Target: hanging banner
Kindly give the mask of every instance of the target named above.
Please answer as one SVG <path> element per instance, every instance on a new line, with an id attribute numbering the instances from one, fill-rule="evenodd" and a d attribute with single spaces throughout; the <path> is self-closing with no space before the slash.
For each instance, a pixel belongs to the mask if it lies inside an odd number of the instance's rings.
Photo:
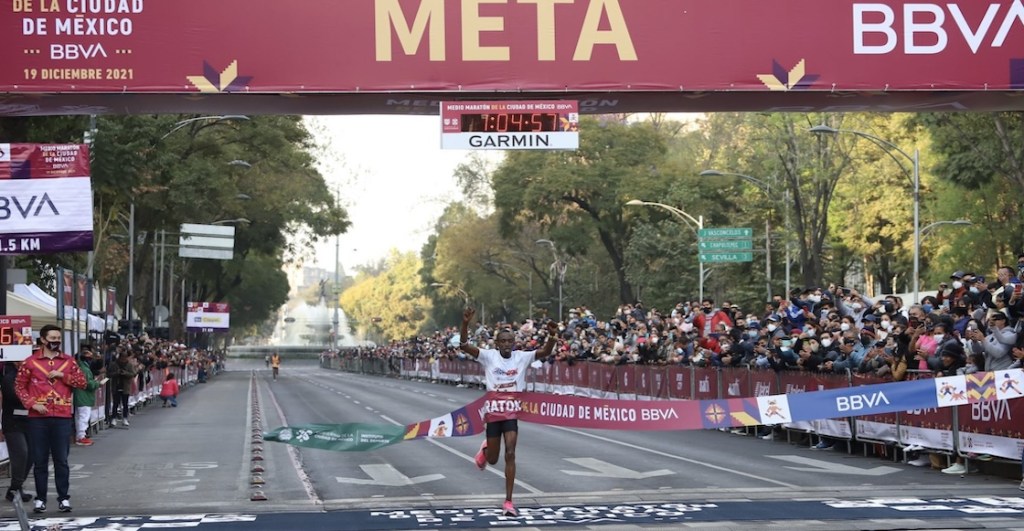
<path id="1" fill-rule="evenodd" d="M 442 416 L 406 426 L 400 439 L 394 426 L 381 426 L 377 429 L 365 424 L 313 425 L 278 428 L 265 434 L 264 439 L 308 447 L 339 450 L 360 450 L 367 441 L 373 442 L 375 449 L 401 440 L 475 435 L 483 432 L 485 423 L 511 419 L 573 428 L 641 431 L 711 429 L 817 421 L 823 419 L 882 414 L 911 409 L 949 408 L 967 404 L 1024 398 L 1024 370 L 1014 369 L 989 373 L 978 373 L 972 377 L 958 376 L 815 391 L 791 395 L 782 394 L 734 399 L 670 401 L 608 400 L 530 392 L 516 393 L 489 393 L 466 406 Z"/>
<path id="2" fill-rule="evenodd" d="M 911 3 L 894 0 L 692 0 L 582 0 L 570 1 L 460 0 L 370 0 L 355 2 L 248 0 L 89 0 L 12 0 L 0 19 L 0 48 L 6 51 L 0 86 L 0 112 L 12 114 L 183 112 L 343 113 L 410 112 L 436 115 L 439 100 L 495 98 L 508 99 L 509 94 L 580 99 L 582 112 L 787 108 L 801 111 L 834 107 L 850 110 L 959 110 L 984 106 L 1020 109 L 1023 104 L 1010 92 L 1024 88 L 1024 29 L 1021 0 L 951 0 L 939 3 Z M 344 59 L 324 63 L 324 52 L 344 50 Z"/>
<path id="3" fill-rule="evenodd" d="M 93 250 L 93 224 L 92 197 L 88 146 L 83 144 L 0 144 L 0 254 L 14 255 L 85 251 Z"/>
<path id="4" fill-rule="evenodd" d="M 105 313 L 107 317 L 115 317 L 116 303 L 116 288 L 110 287 L 106 290 Z"/>

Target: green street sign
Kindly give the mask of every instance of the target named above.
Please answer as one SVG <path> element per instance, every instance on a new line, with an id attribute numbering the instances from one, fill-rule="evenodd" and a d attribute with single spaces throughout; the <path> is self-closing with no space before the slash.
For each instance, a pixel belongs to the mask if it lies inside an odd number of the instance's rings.
<path id="1" fill-rule="evenodd" d="M 700 253 L 699 256 L 701 262 L 708 263 L 743 262 L 753 262 L 753 252 L 738 252 L 736 253 Z"/>
<path id="2" fill-rule="evenodd" d="M 703 240 L 699 241 L 698 246 L 701 251 L 712 250 L 722 250 L 726 251 L 733 250 L 749 250 L 753 249 L 753 245 L 752 240 L 736 239 L 738 240 Z"/>
<path id="3" fill-rule="evenodd" d="M 707 228 L 698 230 L 698 237 L 703 240 L 708 239 L 748 238 L 753 238 L 753 228 Z"/>

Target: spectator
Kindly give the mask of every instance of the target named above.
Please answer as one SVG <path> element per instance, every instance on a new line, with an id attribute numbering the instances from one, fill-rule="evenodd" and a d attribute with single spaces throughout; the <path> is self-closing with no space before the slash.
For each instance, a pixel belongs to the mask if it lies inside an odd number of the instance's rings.
<path id="1" fill-rule="evenodd" d="M 37 513 L 46 512 L 46 507 L 50 460 L 52 456 L 59 512 L 68 512 L 72 510 L 69 498 L 70 474 L 68 459 L 72 430 L 73 402 L 72 389 L 86 387 L 86 380 L 74 359 L 61 351 L 62 333 L 56 325 L 44 325 L 40 332 L 40 347 L 20 366 L 15 383 L 15 390 L 21 402 L 29 407 L 28 420 L 29 447 L 32 456 L 36 493 L 33 510 Z"/>
<path id="2" fill-rule="evenodd" d="M 1009 368 L 1013 361 L 1010 352 L 1017 339 L 1018 334 L 1016 330 L 1008 326 L 1008 319 L 1006 314 L 1000 311 L 993 311 L 989 317 L 988 335 L 977 329 L 971 331 L 968 336 L 972 353 L 984 354 L 986 370 L 995 371 Z"/>
<path id="3" fill-rule="evenodd" d="M 732 328 L 733 322 L 724 311 L 715 309 L 713 299 L 709 298 L 705 298 L 701 304 L 701 313 L 695 317 L 693 323 L 699 339 L 699 345 L 704 348 L 714 351 L 719 351 L 718 341 L 711 335 L 718 329 L 719 325 L 725 324 L 726 326 Z"/>
<path id="4" fill-rule="evenodd" d="M 80 353 L 77 363 L 86 381 L 85 387 L 81 389 L 75 389 L 73 393 L 75 410 L 74 420 L 75 418 L 76 435 L 75 444 L 81 446 L 90 446 L 94 444 L 87 435 L 92 409 L 95 405 L 95 391 L 102 385 L 94 376 L 90 366 L 93 356 L 92 347 L 85 347 Z"/>

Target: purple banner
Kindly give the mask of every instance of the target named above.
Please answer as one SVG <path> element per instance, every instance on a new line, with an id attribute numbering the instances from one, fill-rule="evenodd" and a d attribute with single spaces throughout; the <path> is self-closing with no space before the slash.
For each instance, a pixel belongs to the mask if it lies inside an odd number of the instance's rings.
<path id="1" fill-rule="evenodd" d="M 0 255 L 45 254 L 71 252 L 89 251 L 93 249 L 93 231 L 69 231 L 67 232 L 35 232 L 0 235 Z"/>

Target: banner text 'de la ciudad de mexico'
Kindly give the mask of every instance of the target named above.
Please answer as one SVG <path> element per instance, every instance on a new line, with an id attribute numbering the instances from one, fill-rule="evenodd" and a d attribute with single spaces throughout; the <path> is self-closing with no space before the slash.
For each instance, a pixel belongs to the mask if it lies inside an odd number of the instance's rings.
<path id="1" fill-rule="evenodd" d="M 362 0 L 345 1 L 197 0 L 10 0 L 0 20 L 0 42 L 8 55 L 0 79 L 0 112 L 19 113 L 19 94 L 60 93 L 60 98 L 102 94 L 170 96 L 195 93 L 320 94 L 365 94 L 449 91 L 471 95 L 495 91 L 554 93 L 643 95 L 657 106 L 657 94 L 761 92 L 761 106 L 771 104 L 765 94 L 819 93 L 867 91 L 924 98 L 932 91 L 1003 91 L 1024 88 L 1024 0 L 962 0 L 930 2 L 831 0 L 691 0 Z M 583 113 L 597 110 L 582 104 Z M 47 102 L 36 102 L 42 113 Z"/>

